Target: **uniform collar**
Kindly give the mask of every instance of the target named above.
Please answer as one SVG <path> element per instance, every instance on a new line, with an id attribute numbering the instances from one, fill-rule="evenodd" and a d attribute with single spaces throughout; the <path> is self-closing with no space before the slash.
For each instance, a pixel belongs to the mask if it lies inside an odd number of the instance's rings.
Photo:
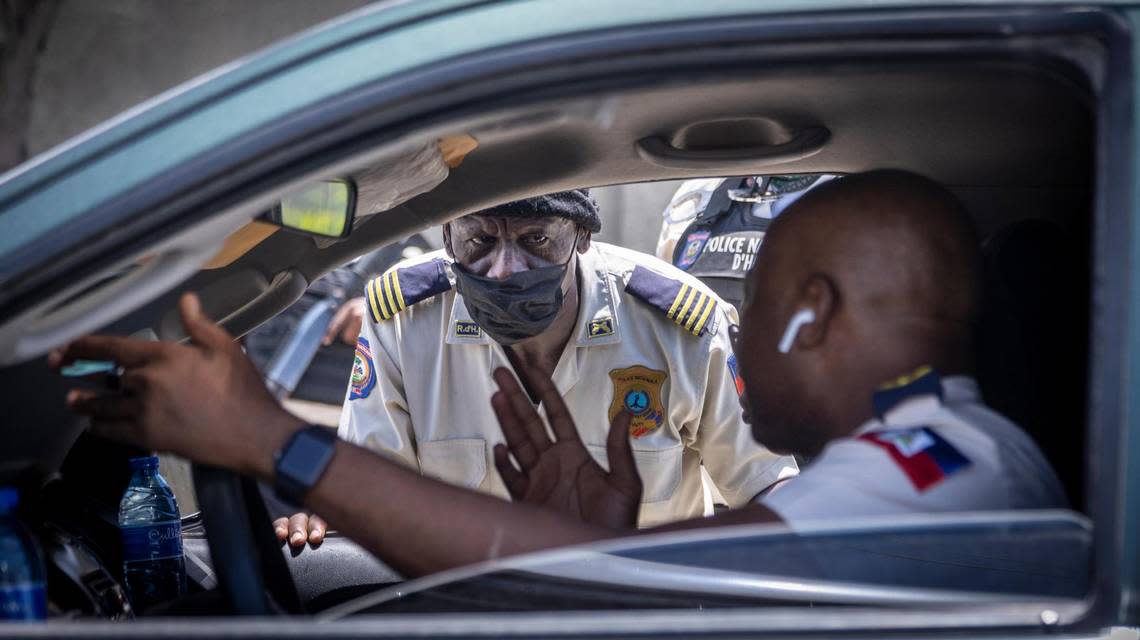
<path id="1" fill-rule="evenodd" d="M 620 323 L 613 304 L 616 297 L 615 284 L 601 251 L 592 244 L 588 251 L 579 255 L 579 303 L 578 326 L 575 339 L 578 347 L 590 347 L 614 344 L 620 342 Z"/>
<path id="2" fill-rule="evenodd" d="M 887 428 L 895 428 L 919 426 L 928 420 L 929 416 L 945 407 L 953 407 L 965 404 L 976 404 L 981 402 L 978 384 L 974 378 L 967 376 L 952 376 L 941 379 L 942 398 L 934 402 L 926 402 L 919 399 L 914 402 L 903 402 L 887 411 L 882 418 L 873 418 L 862 425 L 851 435 L 853 437 Z"/>
<path id="3" fill-rule="evenodd" d="M 449 345 L 489 345 L 494 342 L 487 333 L 479 328 L 477 323 L 473 320 L 464 303 L 462 295 L 455 291 L 455 296 L 452 306 L 451 313 L 446 330 L 445 343 Z"/>
<path id="4" fill-rule="evenodd" d="M 596 247 L 592 246 L 586 252 L 578 255 L 579 310 L 576 331 L 570 337 L 575 346 L 586 347 L 614 344 L 620 341 L 620 328 L 613 302 L 616 296 L 613 283 L 604 258 Z M 490 345 L 494 341 L 480 329 L 476 335 L 471 333 L 477 326 L 466 307 L 461 294 L 456 291 L 447 328 L 446 344 L 477 345 Z"/>

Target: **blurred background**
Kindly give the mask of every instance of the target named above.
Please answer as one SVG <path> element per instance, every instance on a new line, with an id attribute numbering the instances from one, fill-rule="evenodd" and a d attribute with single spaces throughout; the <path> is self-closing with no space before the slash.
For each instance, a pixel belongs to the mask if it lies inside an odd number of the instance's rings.
<path id="1" fill-rule="evenodd" d="M 317 24 L 368 4 L 366 0 L 0 0 L 0 173 L 164 91 Z M 652 253 L 660 226 L 660 215 L 679 182 L 662 182 L 601 188 L 593 191 L 603 213 L 603 230 L 597 239 Z"/>

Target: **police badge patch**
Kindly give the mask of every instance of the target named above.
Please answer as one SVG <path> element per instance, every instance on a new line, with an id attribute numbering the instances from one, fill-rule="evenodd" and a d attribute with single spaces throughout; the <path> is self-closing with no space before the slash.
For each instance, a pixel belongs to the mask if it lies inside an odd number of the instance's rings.
<path id="1" fill-rule="evenodd" d="M 350 380 L 350 400 L 360 399 L 368 397 L 376 384 L 376 378 L 370 345 L 365 337 L 359 337 L 357 343 L 354 362 Z"/>
<path id="2" fill-rule="evenodd" d="M 705 244 L 710 235 L 710 231 L 697 231 L 689 234 L 686 238 L 686 243 L 675 265 L 682 270 L 686 270 L 693 265 L 701 254 Z"/>
<path id="3" fill-rule="evenodd" d="M 611 423 L 623 408 L 632 414 L 629 430 L 632 437 L 639 438 L 649 434 L 661 427 L 665 419 L 663 403 L 661 399 L 663 382 L 668 378 L 667 372 L 652 370 L 639 365 L 629 368 L 612 370 L 609 374 L 613 382 L 613 396 L 608 415 Z"/>

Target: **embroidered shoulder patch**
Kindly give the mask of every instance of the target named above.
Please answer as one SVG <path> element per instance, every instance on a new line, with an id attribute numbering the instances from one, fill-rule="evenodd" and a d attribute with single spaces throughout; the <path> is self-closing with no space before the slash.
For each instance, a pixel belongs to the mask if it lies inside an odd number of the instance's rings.
<path id="1" fill-rule="evenodd" d="M 644 267 L 636 266 L 625 288 L 630 294 L 665 313 L 670 320 L 694 336 L 702 336 L 713 325 L 709 322 L 714 318 L 717 305 L 714 296 L 702 289 L 660 274 Z"/>
<path id="2" fill-rule="evenodd" d="M 885 430 L 859 435 L 859 439 L 884 449 L 907 476 L 920 493 L 935 485 L 947 477 L 971 465 L 971 461 L 928 426 L 914 428 Z"/>
<path id="3" fill-rule="evenodd" d="M 686 242 L 681 253 L 677 259 L 675 266 L 686 271 L 697 261 L 711 233 L 708 230 L 689 233 L 685 238 Z"/>
<path id="4" fill-rule="evenodd" d="M 366 338 L 360 337 L 357 342 L 353 367 L 350 379 L 350 400 L 366 398 L 370 395 L 376 383 L 376 374 L 370 346 Z"/>
<path id="5" fill-rule="evenodd" d="M 438 258 L 431 261 L 407 267 L 393 267 L 380 276 L 370 281 L 366 286 L 367 307 L 371 318 L 374 323 L 390 319 L 408 307 L 451 289 L 452 285 L 447 275 L 445 260 Z"/>

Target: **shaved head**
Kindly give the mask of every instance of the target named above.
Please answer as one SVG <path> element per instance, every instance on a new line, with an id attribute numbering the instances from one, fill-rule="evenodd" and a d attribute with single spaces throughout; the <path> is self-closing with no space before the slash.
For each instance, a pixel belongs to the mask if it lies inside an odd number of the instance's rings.
<path id="1" fill-rule="evenodd" d="M 747 280 L 738 353 L 757 439 L 774 450 L 814 456 L 829 440 L 846 435 L 871 416 L 871 394 L 879 384 L 928 363 L 947 375 L 971 372 L 972 335 L 980 301 L 979 242 L 969 215 L 953 195 L 933 181 L 905 171 L 882 170 L 837 179 L 808 192 L 780 215 L 770 228 Z M 786 355 L 776 349 L 792 317 L 804 309 L 816 318 L 797 332 Z"/>

